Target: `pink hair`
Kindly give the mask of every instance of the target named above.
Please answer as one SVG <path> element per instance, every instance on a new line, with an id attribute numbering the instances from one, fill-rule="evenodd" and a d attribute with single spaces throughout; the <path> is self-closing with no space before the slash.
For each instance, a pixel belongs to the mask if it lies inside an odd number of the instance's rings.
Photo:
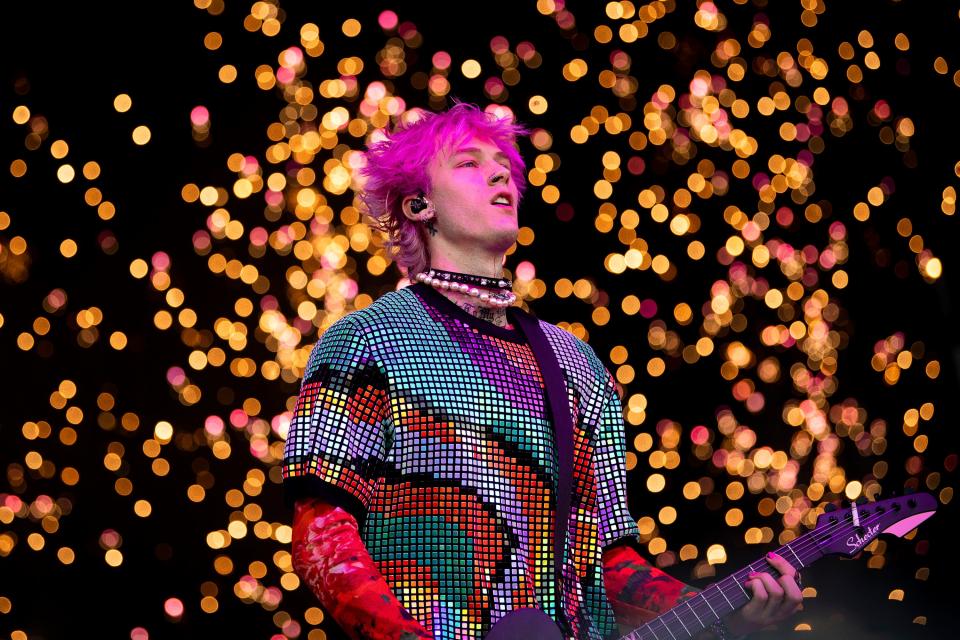
<path id="1" fill-rule="evenodd" d="M 526 186 L 524 162 L 516 146 L 516 138 L 529 132 L 525 127 L 486 113 L 474 104 L 456 102 L 448 111 L 438 113 L 424 112 L 421 118 L 409 124 L 399 125 L 382 140 L 368 145 L 365 164 L 360 173 L 368 178 L 359 197 L 378 228 L 387 234 L 387 249 L 395 251 L 395 261 L 408 277 L 426 270 L 430 264 L 424 226 L 407 219 L 400 207 L 405 196 L 431 192 L 431 185 L 427 167 L 437 155 L 473 136 L 496 145 L 510 159 L 511 177 L 522 196 Z"/>

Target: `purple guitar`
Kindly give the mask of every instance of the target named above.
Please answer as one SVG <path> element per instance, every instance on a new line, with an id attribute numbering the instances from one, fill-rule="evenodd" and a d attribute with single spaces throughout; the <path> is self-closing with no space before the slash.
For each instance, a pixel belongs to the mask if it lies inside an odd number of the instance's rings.
<path id="1" fill-rule="evenodd" d="M 819 516 L 815 528 L 775 551 L 799 570 L 828 555 L 854 556 L 881 533 L 902 537 L 934 514 L 938 506 L 935 497 L 927 493 L 918 493 L 831 511 Z M 693 597 L 624 636 L 619 640 L 685 640 L 693 637 L 718 620 L 745 605 L 752 598 L 742 585 L 750 572 L 766 572 L 778 578 L 779 573 L 762 559 L 709 586 Z M 497 622 L 486 636 L 486 640 L 564 640 L 560 629 L 550 617 L 537 609 L 526 608 L 513 611 Z"/>

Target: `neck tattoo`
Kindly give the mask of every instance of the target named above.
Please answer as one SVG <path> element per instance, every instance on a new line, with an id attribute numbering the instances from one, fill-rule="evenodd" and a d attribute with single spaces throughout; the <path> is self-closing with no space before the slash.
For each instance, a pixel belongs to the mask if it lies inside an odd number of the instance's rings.
<path id="1" fill-rule="evenodd" d="M 490 322 L 499 327 L 507 327 L 507 316 L 505 308 L 497 308 L 484 306 L 465 301 L 456 301 L 454 302 L 468 313 L 473 316 Z"/>

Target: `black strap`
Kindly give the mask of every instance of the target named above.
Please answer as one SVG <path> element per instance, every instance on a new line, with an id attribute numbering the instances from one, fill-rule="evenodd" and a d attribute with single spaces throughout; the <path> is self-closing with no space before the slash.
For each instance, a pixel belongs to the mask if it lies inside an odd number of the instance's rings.
<path id="1" fill-rule="evenodd" d="M 573 423 L 564 378 L 556 356 L 540 326 L 538 318 L 511 306 L 508 310 L 514 323 L 523 332 L 540 367 L 548 400 L 547 405 L 555 432 L 558 463 L 558 489 L 556 499 L 556 520 L 554 544 L 554 570 L 557 587 L 557 620 L 565 620 L 561 598 L 562 574 L 562 561 L 564 553 L 572 490 L 573 466 Z"/>

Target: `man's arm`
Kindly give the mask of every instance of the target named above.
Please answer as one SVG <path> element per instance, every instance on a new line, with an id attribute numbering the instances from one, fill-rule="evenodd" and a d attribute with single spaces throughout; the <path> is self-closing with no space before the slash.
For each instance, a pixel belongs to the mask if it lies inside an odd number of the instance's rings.
<path id="1" fill-rule="evenodd" d="M 350 637 L 356 640 L 410 640 L 432 637 L 400 603 L 375 565 L 360 537 L 355 518 L 343 509 L 316 498 L 308 498 L 295 501 L 292 546 L 292 560 L 295 571 L 307 585 L 330 615 Z"/>
<path id="2" fill-rule="evenodd" d="M 291 553 L 294 569 L 328 613 L 351 638 L 382 640 L 429 637 L 423 627 L 402 607 L 373 562 L 360 537 L 356 517 L 368 509 L 378 476 L 378 467 L 389 451 L 382 422 L 388 408 L 384 375 L 362 329 L 349 314 L 330 326 L 311 351 L 286 439 L 282 469 L 285 499 L 295 507 Z M 328 502 L 318 497 L 335 496 Z"/>
<path id="3" fill-rule="evenodd" d="M 607 465 L 598 468 L 598 478 L 602 480 L 598 490 L 601 518 L 600 535 L 603 546 L 604 584 L 608 599 L 620 624 L 638 626 L 695 595 L 697 590 L 650 565 L 633 546 L 637 531 L 626 505 L 625 437 L 623 416 L 617 384 L 609 370 L 605 368 L 606 396 L 601 408 L 599 437 L 596 458 Z M 781 574 L 777 579 L 765 572 L 750 575 L 744 585 L 754 593 L 749 603 L 729 616 L 725 623 L 733 636 L 749 633 L 784 619 L 802 607 L 802 594 L 795 580 L 796 570 L 785 560 L 771 553 L 767 561 Z"/>
<path id="4" fill-rule="evenodd" d="M 603 555 L 605 591 L 619 623 L 633 627 L 637 627 L 672 608 L 700 591 L 653 566 L 627 541 L 604 549 Z"/>
<path id="5" fill-rule="evenodd" d="M 605 549 L 603 554 L 605 591 L 618 623 L 632 629 L 640 626 L 697 594 L 699 590 L 676 579 L 648 563 L 634 547 L 632 542 L 624 542 Z M 745 584 L 754 593 L 749 603 L 729 616 L 725 623 L 730 637 L 739 637 L 780 622 L 802 608 L 802 593 L 796 581 L 796 571 L 786 560 L 771 552 L 766 559 L 781 575 L 777 579 L 767 573 L 751 573 Z M 709 627 L 698 638 L 716 637 L 715 630 Z"/>

